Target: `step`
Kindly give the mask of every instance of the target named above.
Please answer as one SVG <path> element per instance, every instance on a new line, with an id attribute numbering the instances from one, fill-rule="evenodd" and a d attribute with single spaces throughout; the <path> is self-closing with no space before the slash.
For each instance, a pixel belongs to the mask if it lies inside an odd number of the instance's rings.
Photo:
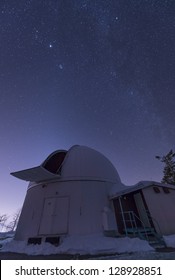
<path id="1" fill-rule="evenodd" d="M 135 233 L 133 234 L 137 233 L 150 234 L 154 234 L 155 232 L 156 231 L 152 228 L 141 228 L 137 227 L 139 228 L 127 228 L 126 227 L 125 232 L 130 233 Z"/>
<path id="2" fill-rule="evenodd" d="M 151 246 L 153 246 L 155 248 L 165 248 L 166 246 L 166 245 L 161 235 L 157 234 L 154 229 L 155 228 L 126 228 L 125 232 L 128 234 L 132 234 L 133 237 L 137 237 L 136 236 L 143 240 L 147 240 Z"/>

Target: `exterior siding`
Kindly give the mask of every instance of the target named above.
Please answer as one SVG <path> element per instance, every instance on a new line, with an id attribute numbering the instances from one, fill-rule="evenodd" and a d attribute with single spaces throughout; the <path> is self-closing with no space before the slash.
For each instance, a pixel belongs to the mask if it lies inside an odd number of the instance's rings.
<path id="1" fill-rule="evenodd" d="M 153 188 L 154 187 L 148 187 L 142 190 L 151 215 L 152 216 L 154 225 L 158 233 L 159 233 L 160 230 L 162 234 L 166 235 L 175 234 L 175 190 L 171 189 L 170 188 L 170 193 L 166 193 L 164 192 L 162 187 L 158 187 L 160 191 L 159 193 L 156 193 Z"/>
<path id="2" fill-rule="evenodd" d="M 111 183 L 94 181 L 69 181 L 65 182 L 59 182 L 49 183 L 43 186 L 40 184 L 34 187 L 28 189 L 28 190 L 19 222 L 16 233 L 15 240 L 25 240 L 31 237 L 35 237 L 40 236 L 40 226 L 42 218 L 45 200 L 45 199 L 50 198 L 58 198 L 65 197 L 69 198 L 68 221 L 68 235 L 75 234 L 87 234 L 98 233 L 103 232 L 103 211 L 105 207 L 110 207 L 108 197 L 108 193 Z"/>

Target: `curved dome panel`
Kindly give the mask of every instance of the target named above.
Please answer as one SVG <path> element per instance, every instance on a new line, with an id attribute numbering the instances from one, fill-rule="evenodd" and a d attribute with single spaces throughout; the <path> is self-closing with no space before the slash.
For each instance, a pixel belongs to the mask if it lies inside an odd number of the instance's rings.
<path id="1" fill-rule="evenodd" d="M 64 150 L 58 150 L 49 155 L 45 161 L 39 166 L 11 173 L 14 176 L 20 179 L 32 182 L 37 182 L 48 181 L 56 179 L 61 180 L 94 180 L 112 182 L 114 183 L 119 182 L 121 183 L 121 181 L 117 171 L 110 161 L 101 153 L 91 148 L 84 146 L 79 146 L 78 145 L 71 147 L 68 151 Z"/>
<path id="2" fill-rule="evenodd" d="M 62 166 L 61 174 L 61 178 L 64 179 L 71 179 L 69 178 L 76 179 L 83 179 L 100 180 L 112 182 L 121 182 L 120 178 L 117 171 L 113 165 L 104 155 L 97 151 L 91 148 L 84 146 L 77 146 L 79 145 L 71 147 L 67 153 Z"/>

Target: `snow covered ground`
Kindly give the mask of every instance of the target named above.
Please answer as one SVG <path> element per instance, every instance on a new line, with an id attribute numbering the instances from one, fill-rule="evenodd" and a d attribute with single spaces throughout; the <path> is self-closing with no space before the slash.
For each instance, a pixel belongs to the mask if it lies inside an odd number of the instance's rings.
<path id="1" fill-rule="evenodd" d="M 11 242 L 12 240 L 13 242 L 14 232 L 0 232 L 0 249 L 7 243 Z"/>
<path id="2" fill-rule="evenodd" d="M 1 252 L 4 253 L 12 252 L 25 254 L 29 256 L 33 256 L 42 255 L 43 259 L 52 254 L 63 255 L 68 254 L 77 256 L 88 255 L 90 259 L 130 259 L 134 260 L 141 259 L 171 259 L 175 260 L 175 252 L 157 252 L 154 248 L 149 245 L 147 241 L 136 238 L 130 238 L 126 237 L 122 238 L 115 238 L 105 237 L 101 235 L 74 236 L 65 238 L 63 243 L 56 247 L 48 243 L 45 243 L 41 245 L 28 245 L 24 242 L 17 241 L 13 240 L 13 236 L 9 234 L 5 236 L 0 234 L 0 238 Z M 175 247 L 175 235 L 171 236 L 165 236 L 164 239 L 168 247 Z"/>
<path id="3" fill-rule="evenodd" d="M 127 237 L 123 238 L 115 238 L 105 237 L 102 235 L 97 235 L 93 235 L 81 236 L 76 236 L 66 237 L 60 245 L 56 247 L 48 243 L 44 243 L 41 245 L 27 245 L 26 242 L 20 241 L 11 240 L 10 242 L 6 242 L 2 247 L 1 251 L 6 252 L 11 252 L 24 253 L 30 255 L 34 255 L 41 254 L 39 255 L 60 254 L 81 254 L 79 255 L 88 254 L 92 255 L 103 254 L 125 253 L 127 252 L 150 251 L 155 250 L 149 245 L 147 241 L 136 238 L 131 238 L 133 239 Z"/>

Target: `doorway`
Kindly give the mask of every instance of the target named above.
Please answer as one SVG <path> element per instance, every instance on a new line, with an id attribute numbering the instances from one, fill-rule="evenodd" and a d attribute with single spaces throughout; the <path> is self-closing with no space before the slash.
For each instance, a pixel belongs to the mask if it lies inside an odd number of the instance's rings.
<path id="1" fill-rule="evenodd" d="M 68 226 L 69 206 L 69 197 L 48 197 L 50 198 L 45 198 L 44 203 L 43 211 L 40 224 L 39 231 L 39 235 L 53 235 L 64 234 L 68 232 Z"/>
<path id="2" fill-rule="evenodd" d="M 149 227 L 147 228 L 153 227 L 152 222 L 148 215 L 149 213 L 148 208 L 144 200 L 142 193 L 137 191 L 132 193 L 126 194 L 117 198 L 113 200 L 116 218 L 118 229 L 121 234 L 127 229 L 125 228 L 140 227 Z"/>

